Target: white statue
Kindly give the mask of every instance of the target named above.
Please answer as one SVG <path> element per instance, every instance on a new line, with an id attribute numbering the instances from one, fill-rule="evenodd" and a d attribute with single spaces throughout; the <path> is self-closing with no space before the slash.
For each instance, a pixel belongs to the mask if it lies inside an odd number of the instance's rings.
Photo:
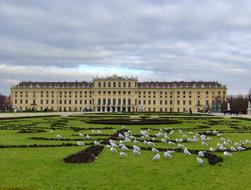
<path id="1" fill-rule="evenodd" d="M 230 103 L 228 101 L 227 107 L 227 111 L 230 111 L 231 110 L 230 105 Z"/>
<path id="2" fill-rule="evenodd" d="M 247 114 L 250 115 L 251 115 L 251 102 L 249 100 L 248 105 Z"/>

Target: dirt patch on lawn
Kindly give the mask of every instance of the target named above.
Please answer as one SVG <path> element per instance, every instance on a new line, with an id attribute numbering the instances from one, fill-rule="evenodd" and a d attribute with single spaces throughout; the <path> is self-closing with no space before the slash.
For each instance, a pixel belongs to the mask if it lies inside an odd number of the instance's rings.
<path id="1" fill-rule="evenodd" d="M 93 145 L 95 146 L 91 146 L 75 154 L 73 154 L 69 156 L 62 160 L 66 163 L 86 163 L 93 162 L 96 158 L 102 151 L 104 147 L 99 145 Z"/>
<path id="2" fill-rule="evenodd" d="M 223 162 L 223 158 L 214 154 L 213 154 L 210 152 L 205 152 L 204 155 L 204 157 L 208 159 L 208 163 L 211 165 L 215 165 L 220 162 Z"/>

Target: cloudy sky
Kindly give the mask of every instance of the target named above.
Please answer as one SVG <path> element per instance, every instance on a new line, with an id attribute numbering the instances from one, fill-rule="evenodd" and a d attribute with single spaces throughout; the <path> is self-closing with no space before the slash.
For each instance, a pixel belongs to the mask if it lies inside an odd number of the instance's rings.
<path id="1" fill-rule="evenodd" d="M 52 0 L 0 0 L 0 92 L 8 95 L 10 86 L 21 81 L 61 81 L 90 80 L 95 76 L 105 76 L 114 74 L 123 75 L 135 75 L 141 81 L 151 80 L 156 81 L 204 80 L 217 81 L 227 84 L 230 94 L 246 93 L 251 86 L 251 0 L 245 0 L 165 0 Z"/>

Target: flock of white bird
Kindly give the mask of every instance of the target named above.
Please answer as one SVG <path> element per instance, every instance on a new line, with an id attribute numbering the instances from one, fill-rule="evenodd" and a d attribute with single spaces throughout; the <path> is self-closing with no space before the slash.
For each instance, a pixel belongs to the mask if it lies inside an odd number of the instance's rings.
<path id="1" fill-rule="evenodd" d="M 126 145 L 128 142 L 132 147 L 132 154 L 136 156 L 141 156 L 142 154 L 141 149 L 138 145 L 142 142 L 146 145 L 152 147 L 152 151 L 154 154 L 152 160 L 157 160 L 161 159 L 160 150 L 157 149 L 155 141 L 160 139 L 160 142 L 175 146 L 174 148 L 182 149 L 183 153 L 187 156 L 191 156 L 191 153 L 185 145 L 184 142 L 191 143 L 201 143 L 202 146 L 210 152 L 221 151 L 225 157 L 229 157 L 233 155 L 232 152 L 242 151 L 246 149 L 244 145 L 251 143 L 251 140 L 242 140 L 239 142 L 235 142 L 229 139 L 223 137 L 223 135 L 216 130 L 210 131 L 206 131 L 202 134 L 193 131 L 185 132 L 184 130 L 171 128 L 158 129 L 160 130 L 154 134 L 155 137 L 149 134 L 152 133 L 152 129 L 140 130 L 140 135 L 134 136 L 131 130 L 129 130 L 123 134 L 119 133 L 118 137 L 121 139 L 116 141 L 110 139 L 108 144 L 105 146 L 113 153 L 119 153 L 120 158 L 125 158 L 131 150 Z M 205 151 L 199 151 L 196 159 L 199 165 L 204 165 L 204 155 Z M 164 158 L 172 158 L 175 151 L 171 150 L 168 150 L 162 154 Z M 91 135 L 79 133 L 79 136 L 86 140 L 90 140 L 92 139 Z M 215 144 L 211 141 L 213 140 L 213 136 L 219 137 L 219 143 L 216 144 L 216 146 L 210 146 L 210 144 Z M 102 131 L 98 130 L 92 130 L 91 132 L 94 134 L 102 134 Z M 86 144 L 81 141 L 77 141 L 77 145 L 82 146 Z M 175 136 L 175 133 L 179 135 L 180 137 L 173 140 L 170 139 Z M 94 141 L 94 145 L 100 145 L 100 142 Z M 64 138 L 58 134 L 56 138 L 60 139 Z M 113 130 L 114 132 L 117 130 Z M 124 126 L 121 127 L 124 128 Z"/>
<path id="2" fill-rule="evenodd" d="M 187 156 L 193 155 L 191 153 L 185 145 L 184 142 L 193 143 L 201 143 L 202 146 L 208 147 L 207 151 L 214 152 L 218 150 L 222 151 L 224 156 L 229 158 L 233 154 L 226 150 L 230 150 L 232 152 L 238 151 L 242 151 L 246 149 L 244 145 L 251 143 L 250 139 L 238 142 L 233 142 L 232 140 L 221 137 L 223 136 L 217 130 L 211 131 L 204 131 L 208 135 L 196 133 L 191 131 L 187 133 L 180 129 L 176 130 L 172 128 L 165 128 L 165 130 L 161 129 L 154 135 L 157 137 L 151 137 L 150 132 L 152 131 L 151 129 L 145 130 L 141 130 L 139 139 L 146 145 L 151 146 L 154 154 L 152 160 L 157 160 L 161 159 L 160 150 L 157 149 L 155 141 L 158 137 L 162 143 L 166 143 L 170 145 L 175 145 L 179 148 L 183 150 L 183 153 Z M 126 145 L 127 142 L 133 144 L 132 148 L 132 154 L 136 156 L 141 156 L 141 148 L 135 144 L 140 144 L 140 141 L 134 136 L 130 130 L 129 130 L 123 134 L 119 134 L 119 138 L 122 139 L 117 142 L 111 139 L 107 146 L 110 150 L 110 151 L 114 153 L 119 152 L 119 156 L 122 158 L 128 156 L 129 149 Z M 196 159 L 199 165 L 204 165 L 204 159 L 203 161 L 204 156 L 205 151 L 199 151 Z M 210 146 L 212 139 L 213 141 L 212 135 L 219 137 L 221 143 L 217 143 L 216 147 Z M 171 150 L 167 150 L 167 151 L 163 153 L 164 158 L 172 158 L 175 151 Z M 178 133 L 181 137 L 174 140 L 170 140 L 173 135 L 174 137 L 174 133 Z"/>

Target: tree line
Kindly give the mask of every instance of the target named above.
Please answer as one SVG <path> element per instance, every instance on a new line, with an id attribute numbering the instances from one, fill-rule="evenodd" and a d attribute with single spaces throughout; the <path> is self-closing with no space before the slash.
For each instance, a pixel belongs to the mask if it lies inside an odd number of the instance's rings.
<path id="1" fill-rule="evenodd" d="M 11 97 L 10 96 L 6 96 L 0 93 L 0 110 L 2 111 L 11 110 L 12 108 L 11 101 Z"/>
<path id="2" fill-rule="evenodd" d="M 246 114 L 248 106 L 248 102 L 251 102 L 251 90 L 250 88 L 248 95 L 232 95 L 228 96 L 228 101 L 230 104 L 231 112 L 235 114 Z"/>

